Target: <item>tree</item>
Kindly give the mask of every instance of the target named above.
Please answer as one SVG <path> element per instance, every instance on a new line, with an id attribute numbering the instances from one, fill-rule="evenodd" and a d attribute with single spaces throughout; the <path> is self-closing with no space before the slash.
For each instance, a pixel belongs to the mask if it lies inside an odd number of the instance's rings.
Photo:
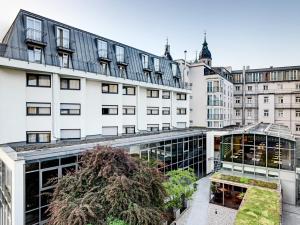
<path id="1" fill-rule="evenodd" d="M 123 221 L 131 225 L 156 225 L 161 223 L 162 219 L 163 206 L 166 195 L 163 185 L 164 178 L 162 174 L 155 168 L 148 167 L 145 162 L 131 157 L 122 149 L 113 149 L 109 147 L 99 147 L 86 153 L 81 160 L 81 168 L 76 172 L 69 173 L 60 179 L 57 184 L 54 192 L 52 201 L 49 206 L 50 218 L 49 224 L 54 225 L 83 225 L 87 224 L 100 225 L 105 225 L 109 222 L 107 218 L 115 218 Z"/>
<path id="2" fill-rule="evenodd" d="M 168 200 L 165 205 L 165 208 L 169 209 L 172 208 L 181 208 L 182 206 L 182 198 L 189 199 L 190 199 L 195 191 L 194 185 L 192 185 L 196 182 L 197 178 L 193 170 L 191 169 L 179 169 L 171 171 L 167 172 L 168 180 L 164 182 L 163 186 L 165 187 L 168 196 Z"/>

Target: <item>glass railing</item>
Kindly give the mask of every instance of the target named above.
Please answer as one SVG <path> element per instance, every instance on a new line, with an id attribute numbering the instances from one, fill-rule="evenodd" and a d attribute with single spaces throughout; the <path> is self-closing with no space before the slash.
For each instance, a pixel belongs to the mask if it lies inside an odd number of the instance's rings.
<path id="1" fill-rule="evenodd" d="M 26 39 L 34 40 L 35 41 L 42 42 L 42 39 L 43 35 L 41 30 L 37 30 L 30 28 L 29 27 L 26 31 Z"/>
<path id="2" fill-rule="evenodd" d="M 57 46 L 60 47 L 68 49 L 70 48 L 70 42 L 69 38 L 58 37 L 56 40 L 57 40 Z"/>

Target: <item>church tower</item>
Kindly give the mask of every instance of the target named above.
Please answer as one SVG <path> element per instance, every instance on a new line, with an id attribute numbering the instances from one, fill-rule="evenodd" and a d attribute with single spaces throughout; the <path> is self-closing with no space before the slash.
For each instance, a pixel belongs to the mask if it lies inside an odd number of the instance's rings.
<path id="1" fill-rule="evenodd" d="M 200 51 L 199 57 L 199 61 L 200 63 L 204 63 L 208 65 L 209 66 L 211 66 L 212 60 L 211 53 L 208 48 L 208 45 L 206 41 L 206 33 L 204 33 L 204 41 L 201 52 Z"/>

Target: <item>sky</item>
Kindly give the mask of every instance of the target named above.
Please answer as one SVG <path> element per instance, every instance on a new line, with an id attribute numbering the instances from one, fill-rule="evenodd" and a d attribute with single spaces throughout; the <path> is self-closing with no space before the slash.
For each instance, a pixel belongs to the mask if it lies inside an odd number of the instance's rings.
<path id="1" fill-rule="evenodd" d="M 171 46 L 171 54 L 174 59 L 184 58 L 184 51 L 187 50 L 187 60 L 194 60 L 196 56 L 196 51 L 201 51 L 204 33 L 206 30 L 208 46 L 212 54 L 212 66 L 231 66 L 235 69 L 240 69 L 245 65 L 254 68 L 277 66 L 300 65 L 300 0 L 294 0 L 207 0 L 92 0 L 0 0 L 0 40 L 4 36 L 20 9 L 24 9 L 64 23 L 149 52 L 162 56 L 167 37 Z"/>

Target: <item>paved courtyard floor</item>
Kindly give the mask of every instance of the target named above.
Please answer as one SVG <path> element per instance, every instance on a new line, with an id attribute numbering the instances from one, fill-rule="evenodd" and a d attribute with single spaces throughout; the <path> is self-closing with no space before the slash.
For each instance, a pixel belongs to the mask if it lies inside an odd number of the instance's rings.
<path id="1" fill-rule="evenodd" d="M 283 221 L 283 225 L 299 225 L 300 223 L 300 207 L 296 207 L 291 205 L 285 204 L 283 204 L 283 213 L 282 217 Z"/>

